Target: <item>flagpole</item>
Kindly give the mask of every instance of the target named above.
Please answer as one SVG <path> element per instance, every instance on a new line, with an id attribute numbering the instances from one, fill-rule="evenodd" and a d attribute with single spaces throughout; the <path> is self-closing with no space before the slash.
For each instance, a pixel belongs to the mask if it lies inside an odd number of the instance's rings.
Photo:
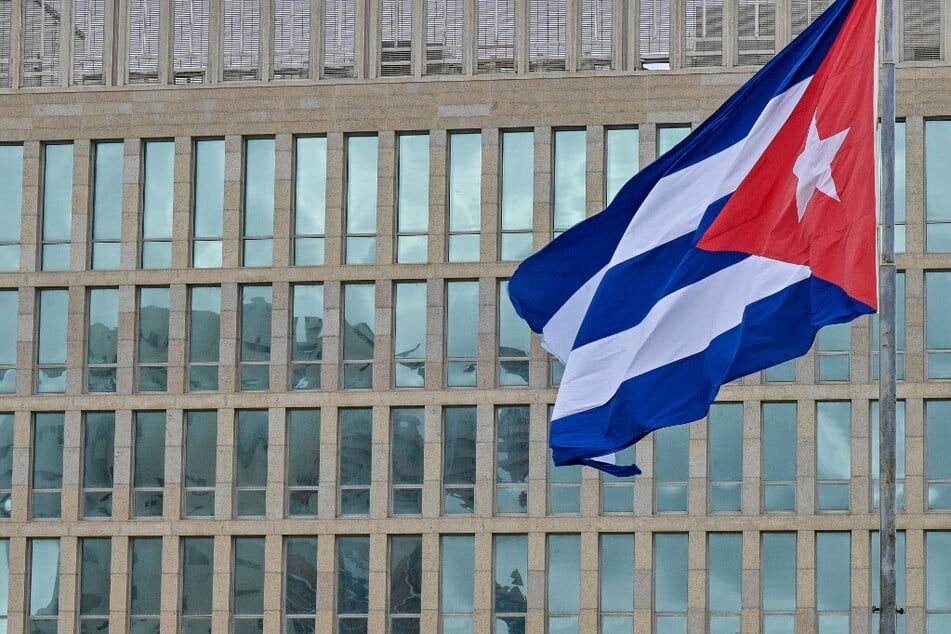
<path id="1" fill-rule="evenodd" d="M 880 332 L 880 408 L 880 471 L 879 476 L 880 497 L 880 634 L 895 634 L 897 617 L 895 562 L 896 544 L 895 505 L 896 423 L 896 277 L 894 231 L 895 226 L 894 160 L 895 106 L 895 55 L 894 0 L 881 0 L 883 4 L 883 40 L 881 142 L 882 164 L 882 213 L 879 314 Z"/>

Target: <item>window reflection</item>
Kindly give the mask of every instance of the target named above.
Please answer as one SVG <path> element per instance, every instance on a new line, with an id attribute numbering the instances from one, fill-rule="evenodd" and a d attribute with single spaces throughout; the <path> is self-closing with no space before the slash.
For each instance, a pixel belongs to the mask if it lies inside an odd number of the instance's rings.
<path id="1" fill-rule="evenodd" d="M 657 430 L 653 434 L 654 441 L 655 505 L 656 512 L 687 512 L 687 483 L 689 476 L 689 427 L 685 425 L 676 425 Z"/>
<path id="2" fill-rule="evenodd" d="M 442 471 L 443 481 L 443 513 L 448 514 L 470 514 L 474 512 L 476 467 L 476 407 L 448 407 L 443 410 L 443 467 Z"/>
<path id="3" fill-rule="evenodd" d="M 523 535 L 494 535 L 494 560 L 493 564 L 494 588 L 494 597 L 493 608 L 495 625 L 494 632 L 515 632 L 524 631 L 527 608 L 528 581 L 527 566 L 527 537 Z"/>
<path id="4" fill-rule="evenodd" d="M 23 176 L 23 144 L 0 144 L 0 200 L 4 200 L 4 205 L 0 206 L 0 271 L 15 271 L 19 269 L 22 216 Z"/>
<path id="5" fill-rule="evenodd" d="M 139 391 L 156 391 L 163 392 L 167 390 L 168 366 L 169 318 L 169 287 L 147 288 L 139 289 L 137 354 L 138 384 Z"/>
<path id="6" fill-rule="evenodd" d="M 440 613 L 444 632 L 472 634 L 472 616 L 474 608 L 474 537 L 470 535 L 445 535 L 441 537 L 440 556 Z"/>
<path id="7" fill-rule="evenodd" d="M 796 507 L 797 449 L 797 403 L 763 403 L 761 411 L 762 423 L 761 471 L 762 475 L 762 507 L 764 511 L 794 511 Z"/>
<path id="8" fill-rule="evenodd" d="M 418 535 L 390 536 L 389 579 L 389 607 L 392 632 L 418 632 L 421 607 L 422 577 L 422 538 Z"/>
<path id="9" fill-rule="evenodd" d="M 135 412 L 134 417 L 133 478 L 133 502 L 132 517 L 162 517 L 163 511 L 165 472 L 165 449 L 166 411 L 151 411 L 149 412 Z"/>
<path id="10" fill-rule="evenodd" d="M 688 565 L 687 557 L 688 537 L 686 533 L 655 533 L 653 546 L 654 586 L 654 607 L 655 631 L 665 633 L 679 633 L 686 634 Z"/>
<path id="11" fill-rule="evenodd" d="M 321 385 L 321 366 L 323 345 L 324 289 L 322 285 L 293 284 L 292 291 L 291 354 L 292 365 L 290 375 L 290 389 L 319 389 Z"/>
<path id="12" fill-rule="evenodd" d="M 265 515 L 266 487 L 267 483 L 268 415 L 267 410 L 242 410 L 237 412 L 235 435 L 235 490 L 234 513 L 236 517 L 260 517 Z"/>
<path id="13" fill-rule="evenodd" d="M 479 303 L 479 281 L 448 281 L 446 285 L 446 383 L 447 387 L 471 387 L 477 384 L 478 331 Z"/>
<path id="14" fill-rule="evenodd" d="M 602 631 L 608 633 L 633 631 L 634 591 L 634 546 L 635 536 L 631 533 L 622 533 L 614 534 L 606 533 L 599 536 L 600 607 Z"/>
<path id="15" fill-rule="evenodd" d="M 32 518 L 59 518 L 61 513 L 61 492 L 63 481 L 63 462 L 64 416 L 62 412 L 38 412 L 34 414 L 32 470 Z"/>
<path id="16" fill-rule="evenodd" d="M 584 219 L 586 212 L 586 132 L 583 128 L 574 130 L 553 130 L 553 152 L 554 156 L 553 173 L 553 202 L 552 227 L 556 236 Z"/>
<path id="17" fill-rule="evenodd" d="M 742 541 L 743 537 L 741 533 L 709 533 L 707 541 L 707 559 L 709 624 L 710 632 L 736 632 L 741 630 L 742 587 Z"/>
<path id="18" fill-rule="evenodd" d="M 68 308 L 68 292 L 64 289 L 38 290 L 38 325 L 36 392 L 41 393 L 64 393 L 66 388 L 66 372 Z"/>
<path id="19" fill-rule="evenodd" d="M 9 518 L 12 510 L 11 494 L 12 490 L 13 450 L 14 422 L 14 414 L 10 412 L 0 413 L 0 519 Z M 4 578 L 0 573 L 0 581 Z"/>
<path id="20" fill-rule="evenodd" d="M 372 410 L 368 408 L 361 409 L 340 409 L 339 414 L 339 514 L 344 516 L 349 515 L 369 515 L 372 453 Z"/>
<path id="21" fill-rule="evenodd" d="M 263 537 L 234 537 L 232 601 L 234 616 L 234 632 L 263 632 L 265 550 Z"/>
<path id="22" fill-rule="evenodd" d="M 115 419 L 115 412 L 89 412 L 84 415 L 83 444 L 82 505 L 82 513 L 84 517 L 111 517 L 113 491 Z"/>
<path id="23" fill-rule="evenodd" d="M 337 598 L 336 605 L 338 617 L 338 631 L 365 631 L 369 606 L 369 536 L 351 536 L 349 537 L 338 537 L 336 541 L 337 567 Z"/>
<path id="24" fill-rule="evenodd" d="M 287 411 L 287 456 L 286 460 L 287 504 L 287 515 L 292 516 L 316 516 L 317 512 L 320 456 L 320 409 L 293 409 Z"/>
<path id="25" fill-rule="evenodd" d="M 496 512 L 501 513 L 527 513 L 529 464 L 529 406 L 508 406 L 496 408 Z"/>
<path id="26" fill-rule="evenodd" d="M 91 214 L 92 218 L 90 266 L 95 270 L 118 269 L 120 265 L 122 210 L 124 145 L 122 141 L 95 142 L 92 147 L 94 159 L 92 203 Z M 4 190 L 0 181 L 0 193 Z M 4 160 L 0 156 L 0 164 Z M 4 147 L 0 147 L 1 154 Z"/>
<path id="27" fill-rule="evenodd" d="M 135 632 L 158 632 L 161 609 L 162 574 L 162 538 L 132 538 L 129 542 L 130 559 L 129 596 L 130 631 Z"/>
<path id="28" fill-rule="evenodd" d="M 951 378 L 951 322 L 946 318 L 951 312 L 951 272 L 941 271 L 925 271 L 925 319 L 926 325 L 925 338 L 927 379 L 944 379 Z M 948 248 L 951 250 L 951 241 Z M 951 228 L 951 222 L 947 225 Z"/>
<path id="29" fill-rule="evenodd" d="M 346 139 L 347 170 L 346 175 L 346 224 L 345 254 L 344 263 L 349 264 L 372 264 L 376 262 L 376 241 L 378 138 L 374 136 L 351 136 Z"/>
<path id="30" fill-rule="evenodd" d="M 367 284 L 347 284 L 343 286 L 344 315 L 342 336 L 343 368 L 343 388 L 371 388 L 373 384 L 373 365 L 375 337 L 375 288 L 373 283 Z"/>
<path id="31" fill-rule="evenodd" d="M 547 601 L 549 625 L 549 632 L 578 632 L 579 623 L 581 588 L 581 540 L 578 534 L 549 534 L 548 538 L 547 561 Z"/>
<path id="32" fill-rule="evenodd" d="M 17 337 L 2 337 L 0 341 L 0 394 L 13 394 L 16 389 L 17 350 Z M 0 290 L 0 332 L 14 333 L 18 331 L 18 306 L 19 296 L 17 290 Z"/>
<path id="33" fill-rule="evenodd" d="M 743 462 L 743 403 L 716 403 L 711 406 L 708 416 L 708 481 L 709 485 L 708 498 L 708 510 L 715 512 L 739 512 L 741 504 L 741 493 Z"/>
<path id="34" fill-rule="evenodd" d="M 951 448 L 951 401 L 939 400 L 930 400 L 925 403 L 926 412 L 925 429 L 925 468 L 927 487 L 926 509 L 951 510 L 951 465 L 947 459 Z"/>
<path id="35" fill-rule="evenodd" d="M 317 537 L 284 537 L 284 612 L 288 632 L 315 632 L 317 597 Z"/>
<path id="36" fill-rule="evenodd" d="M 639 130 L 635 127 L 628 128 L 609 128 L 605 132 L 605 206 L 609 205 L 620 189 L 639 169 Z"/>
<path id="37" fill-rule="evenodd" d="M 500 135 L 501 154 L 500 241 L 500 259 L 504 261 L 519 261 L 531 254 L 533 237 L 532 233 L 534 204 L 534 131 L 503 131 Z"/>
<path id="38" fill-rule="evenodd" d="M 31 633 L 44 634 L 54 634 L 57 630 L 59 599 L 60 539 L 31 539 L 30 546 L 29 626 Z"/>
<path id="39" fill-rule="evenodd" d="M 414 408 L 394 408 L 391 414 L 392 420 L 391 461 L 391 511 L 394 515 L 411 514 L 418 515 L 422 513 L 422 503 L 424 440 L 424 409 L 420 407 Z"/>
<path id="40" fill-rule="evenodd" d="M 848 510 L 850 501 L 851 457 L 851 402 L 818 402 L 816 419 L 817 441 L 817 507 L 819 511 L 840 510 Z"/>
<path id="41" fill-rule="evenodd" d="M 818 634 L 826 634 L 849 630 L 851 603 L 851 534 L 847 532 L 816 532 L 816 601 Z"/>
<path id="42" fill-rule="evenodd" d="M 184 483 L 184 517 L 209 517 L 214 515 L 215 501 L 215 481 L 217 434 L 217 411 L 191 411 L 186 413 L 185 430 Z"/>
<path id="43" fill-rule="evenodd" d="M 214 539 L 209 537 L 188 537 L 181 540 L 182 547 L 181 562 L 182 569 L 180 603 L 181 627 L 183 632 L 211 632 L 213 584 Z"/>
<path id="44" fill-rule="evenodd" d="M 767 532 L 761 534 L 761 602 L 763 631 L 768 634 L 794 631 L 797 602 L 797 534 L 793 532 Z"/>
<path id="45" fill-rule="evenodd" d="M 951 625 L 951 569 L 947 564 L 947 553 L 951 551 L 951 531 L 925 531 L 926 560 L 926 606 L 927 632 L 934 632 L 941 631 Z"/>
<path id="46" fill-rule="evenodd" d="M 325 260 L 325 224 L 327 161 L 327 148 L 326 137 L 297 137 L 295 143 L 294 261 L 294 265 L 323 265 Z"/>
<path id="47" fill-rule="evenodd" d="M 195 141 L 194 147 L 195 165 L 194 182 L 192 265 L 196 268 L 214 268 L 222 266 L 223 209 L 224 205 L 225 143 L 223 139 L 202 139 Z"/>
<path id="48" fill-rule="evenodd" d="M 80 540 L 80 585 L 79 606 L 80 628 L 82 632 L 92 632 L 107 631 L 109 626 L 111 564 L 111 538 L 85 538 Z"/>
<path id="49" fill-rule="evenodd" d="M 924 158 L 925 172 L 925 234 L 926 250 L 930 252 L 944 252 L 951 251 L 951 181 L 945 177 L 951 168 L 951 159 L 946 151 L 951 143 L 951 121 L 945 120 L 925 120 Z"/>
<path id="50" fill-rule="evenodd" d="M 527 323 L 519 317 L 511 303 L 508 292 L 508 280 L 499 281 L 498 292 L 498 307 L 499 315 L 498 338 L 498 381 L 500 386 L 527 386 L 529 382 L 529 363 L 528 359 L 530 350 L 531 333 Z"/>
<path id="51" fill-rule="evenodd" d="M 448 262 L 474 262 L 479 260 L 480 250 L 481 208 L 481 177 L 482 167 L 481 132 L 457 132 L 449 134 L 448 140 L 449 152 L 448 235 Z"/>
<path id="52" fill-rule="evenodd" d="M 396 263 L 424 263 L 428 260 L 429 193 L 430 153 L 429 134 L 402 134 L 397 137 L 398 158 L 397 195 L 397 230 Z"/>
<path id="53" fill-rule="evenodd" d="M 817 341 L 818 377 L 820 381 L 848 381 L 850 377 L 851 323 L 827 325 L 818 332 Z"/>
<path id="54" fill-rule="evenodd" d="M 273 255 L 274 205 L 275 197 L 275 138 L 270 138 L 245 139 L 244 192 L 242 233 L 243 237 L 242 244 L 243 254 L 242 265 L 249 267 L 268 266 L 272 265 Z"/>
<path id="55" fill-rule="evenodd" d="M 427 324 L 427 288 L 425 282 L 401 282 L 395 284 L 394 295 L 394 382 L 396 387 L 423 387 L 425 383 Z"/>
<path id="56" fill-rule="evenodd" d="M 239 355 L 240 390 L 267 390 L 270 386 L 269 364 L 271 355 L 272 286 L 259 285 L 241 287 L 241 300 L 240 329 L 241 343 Z"/>
<path id="57" fill-rule="evenodd" d="M 142 241 L 141 266 L 146 269 L 171 268 L 172 246 L 172 232 L 174 189 L 174 170 L 175 154 L 174 141 L 170 140 L 145 141 L 142 149 L 144 158 L 142 217 Z"/>
<path id="58" fill-rule="evenodd" d="M 61 271 L 70 269 L 70 245 L 71 233 L 74 153 L 72 142 L 61 144 L 47 144 L 43 146 L 43 171 L 42 214 L 40 256 L 40 271 Z"/>
<path id="59" fill-rule="evenodd" d="M 190 391 L 214 391 L 218 389 L 218 369 L 220 342 L 220 287 L 192 287 L 190 291 L 188 335 L 188 386 Z"/>
<path id="60" fill-rule="evenodd" d="M 89 289 L 87 311 L 87 335 L 86 339 L 87 353 L 87 391 L 92 392 L 115 392 L 117 379 L 118 329 L 118 289 L 114 288 Z"/>

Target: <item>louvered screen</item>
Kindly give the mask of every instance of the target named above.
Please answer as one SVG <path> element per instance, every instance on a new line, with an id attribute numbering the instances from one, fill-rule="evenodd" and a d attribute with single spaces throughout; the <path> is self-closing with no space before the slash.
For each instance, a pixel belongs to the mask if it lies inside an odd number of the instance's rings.
<path id="1" fill-rule="evenodd" d="M 310 63 L 311 22 L 311 11 L 310 0 L 275 0 L 274 7 L 273 61 L 273 78 L 278 79 L 307 77 Z"/>
<path id="2" fill-rule="evenodd" d="M 515 0 L 478 0 L 478 39 L 477 72 L 515 72 L 514 46 L 515 18 Z"/>
<path id="3" fill-rule="evenodd" d="M 12 0 L 0 0 L 0 88 L 6 88 L 10 87 L 10 75 L 12 16 Z"/>
<path id="4" fill-rule="evenodd" d="M 775 0 L 739 0 L 737 8 L 737 64 L 742 65 L 758 65 L 766 63 L 773 55 L 775 51 Z"/>
<path id="5" fill-rule="evenodd" d="M 566 31 L 566 15 L 567 9 L 565 0 L 529 0 L 529 71 L 565 71 Z"/>
<path id="6" fill-rule="evenodd" d="M 940 0 L 904 0 L 902 8 L 903 34 L 902 61 L 928 61 L 941 59 L 941 50 L 940 43 L 941 35 Z"/>
<path id="7" fill-rule="evenodd" d="M 174 0 L 174 16 L 173 75 L 175 84 L 200 83 L 205 82 L 208 66 L 209 42 L 209 0 Z"/>
<path id="8" fill-rule="evenodd" d="M 613 9 L 613 0 L 581 0 L 581 48 L 580 69 L 585 70 L 608 70 L 613 67 L 612 58 L 612 45 L 614 20 Z"/>
<path id="9" fill-rule="evenodd" d="M 103 49 L 105 0 L 73 0 L 73 85 L 101 85 L 103 81 Z"/>
<path id="10" fill-rule="evenodd" d="M 22 43 L 22 84 L 29 87 L 58 85 L 59 78 L 60 27 L 62 4 L 61 0 L 29 0 L 22 3 L 23 20 Z"/>
<path id="11" fill-rule="evenodd" d="M 791 0 L 791 21 L 792 35 L 797 36 L 823 12 L 830 5 L 830 0 Z"/>
<path id="12" fill-rule="evenodd" d="M 670 0 L 641 0 L 639 7 L 640 11 L 638 28 L 639 40 L 639 54 L 642 67 L 651 69 L 660 68 L 669 68 L 670 22 Z"/>
<path id="13" fill-rule="evenodd" d="M 383 0 L 381 4 L 380 19 L 380 75 L 384 77 L 408 75 L 412 74 L 411 61 L 412 19 L 412 0 Z"/>
<path id="14" fill-rule="evenodd" d="M 160 18 L 160 0 L 130 0 L 128 7 L 129 15 L 128 54 L 128 83 L 154 83 L 158 81 L 159 34 Z"/>
<path id="15" fill-rule="evenodd" d="M 719 66 L 723 63 L 722 44 L 722 0 L 686 0 L 685 9 L 685 66 L 690 67 Z"/>
<path id="16" fill-rule="evenodd" d="M 425 74 L 461 74 L 462 70 L 464 4 L 463 0 L 428 0 L 426 19 L 426 55 Z"/>
<path id="17" fill-rule="evenodd" d="M 325 4 L 324 27 L 324 46 L 323 77 L 353 77 L 355 73 L 354 65 L 355 19 L 355 0 L 326 0 Z"/>
<path id="18" fill-rule="evenodd" d="M 222 63 L 224 81 L 255 80 L 260 78 L 259 62 L 260 58 L 260 0 L 225 0 L 223 12 Z"/>

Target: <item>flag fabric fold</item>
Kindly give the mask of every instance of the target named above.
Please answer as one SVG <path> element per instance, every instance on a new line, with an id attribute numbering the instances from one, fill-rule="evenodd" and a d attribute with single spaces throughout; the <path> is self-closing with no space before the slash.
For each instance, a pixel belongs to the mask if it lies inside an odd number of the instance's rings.
<path id="1" fill-rule="evenodd" d="M 514 309 L 542 336 L 543 346 L 566 363 L 553 412 L 549 439 L 556 465 L 585 464 L 619 475 L 640 473 L 636 465 L 615 465 L 609 455 L 630 445 L 655 429 L 702 419 L 723 383 L 806 353 L 821 326 L 849 321 L 876 309 L 874 128 L 875 124 L 876 6 L 874 0 L 838 0 L 677 146 L 630 179 L 604 211 L 576 225 L 519 265 L 508 286 Z"/>

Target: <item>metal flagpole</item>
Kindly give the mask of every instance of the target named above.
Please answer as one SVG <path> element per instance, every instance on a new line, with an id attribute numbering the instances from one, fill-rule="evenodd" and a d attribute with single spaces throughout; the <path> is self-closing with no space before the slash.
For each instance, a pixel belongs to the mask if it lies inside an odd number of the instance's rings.
<path id="1" fill-rule="evenodd" d="M 883 36 L 881 148 L 882 160 L 882 216 L 879 313 L 880 333 L 880 471 L 879 475 L 880 497 L 880 634 L 894 634 L 896 629 L 896 589 L 895 566 L 896 540 L 895 512 L 896 414 L 896 276 L 894 235 L 895 219 L 894 168 L 895 95 L 895 55 L 894 0 L 881 0 L 883 4 Z"/>

